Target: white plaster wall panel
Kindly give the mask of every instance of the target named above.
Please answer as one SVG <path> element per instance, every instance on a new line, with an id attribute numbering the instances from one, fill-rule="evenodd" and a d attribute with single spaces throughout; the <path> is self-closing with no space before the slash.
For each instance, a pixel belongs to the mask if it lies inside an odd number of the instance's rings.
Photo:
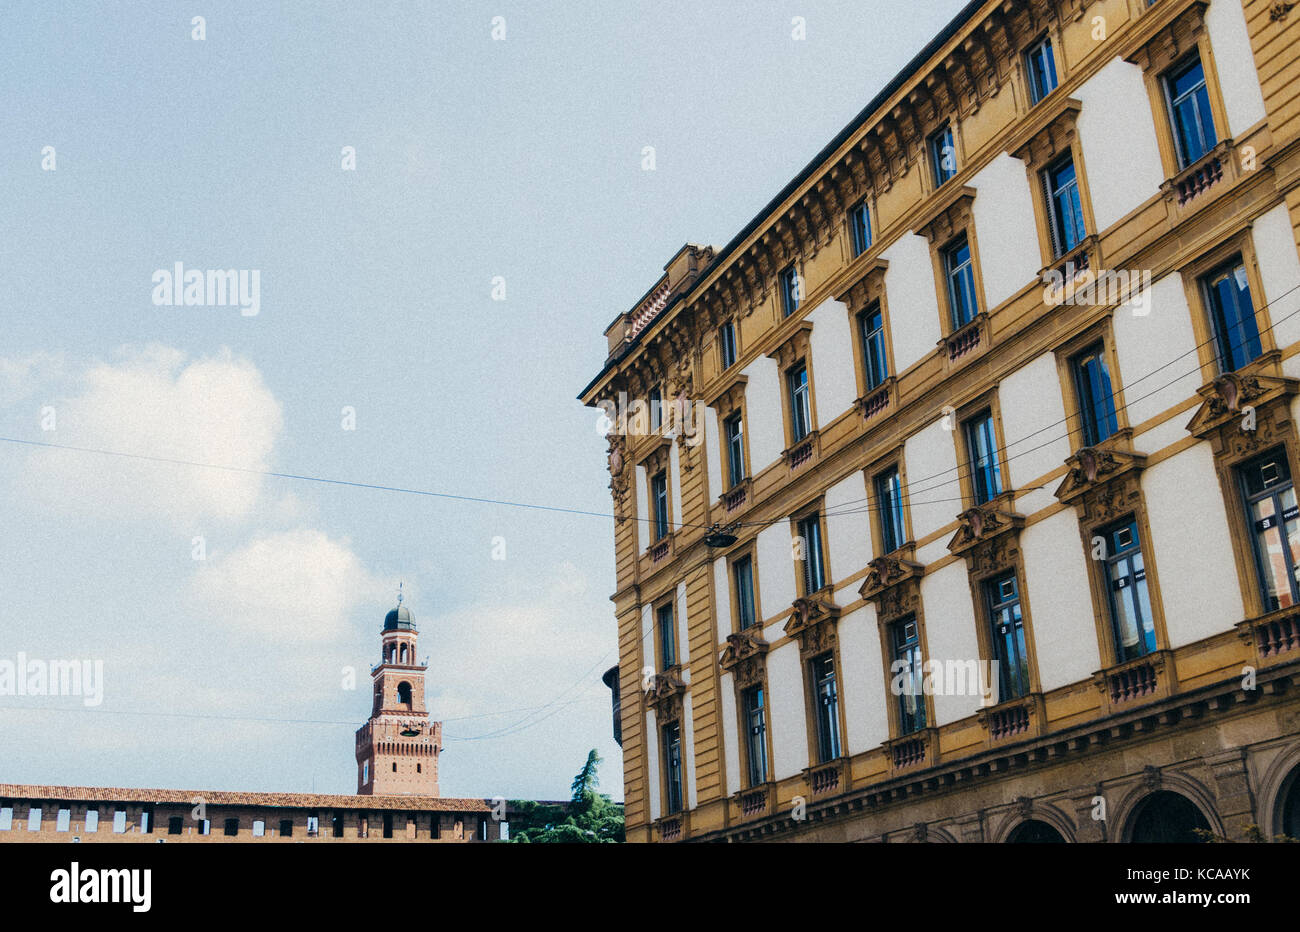
<path id="1" fill-rule="evenodd" d="M 920 583 L 925 618 L 927 654 L 924 660 L 941 662 L 942 666 L 936 673 L 936 679 L 947 681 L 946 670 L 949 664 L 960 664 L 963 671 L 969 669 L 969 661 L 980 661 L 970 589 L 965 562 L 961 561 L 925 575 Z M 974 682 L 963 682 L 965 694 L 941 695 L 937 688 L 933 698 L 937 724 L 941 726 L 976 713 L 982 702 L 981 684 L 977 677 Z"/>
<path id="2" fill-rule="evenodd" d="M 686 583 L 683 581 L 678 583 L 676 591 L 676 612 L 677 650 L 678 660 L 683 668 L 683 679 L 689 683 L 689 670 L 687 669 L 689 661 L 689 629 L 688 610 L 686 594 Z"/>
<path id="3" fill-rule="evenodd" d="M 951 555 L 946 545 L 951 538 L 945 535 L 917 549 L 917 562 L 926 565 Z M 956 503 L 959 508 L 961 503 Z M 954 515 L 958 513 L 954 510 Z"/>
<path id="4" fill-rule="evenodd" d="M 683 698 L 682 728 L 683 754 L 683 777 L 687 809 L 694 809 L 697 805 L 695 773 L 695 759 L 693 739 L 693 722 L 691 697 L 688 692 Z"/>
<path id="5" fill-rule="evenodd" d="M 780 522 L 763 530 L 758 534 L 756 552 L 758 567 L 758 581 L 761 603 L 760 609 L 768 618 L 790 607 L 796 597 L 796 587 L 791 534 L 787 524 Z"/>
<path id="6" fill-rule="evenodd" d="M 1157 143 L 1154 120 L 1141 69 L 1116 57 L 1079 88 L 1075 95 L 1083 105 L 1077 123 L 1095 218 L 1099 231 L 1104 231 L 1148 199 L 1156 195 L 1165 177 Z"/>
<path id="7" fill-rule="evenodd" d="M 1065 413 L 1055 356 L 1046 352 L 1003 379 L 998 390 L 1004 437 L 1008 445 L 1004 463 L 1003 486 L 1015 488 L 1026 486 L 1060 466 L 1071 453 L 1066 433 Z"/>
<path id="8" fill-rule="evenodd" d="M 681 493 L 679 478 L 680 474 L 679 463 L 679 449 L 677 443 L 673 442 L 670 447 L 669 456 L 669 473 L 671 485 L 670 495 L 673 529 L 680 527 L 682 522 Z"/>
<path id="9" fill-rule="evenodd" d="M 843 579 L 862 570 L 872 558 L 871 545 L 870 514 L 867 510 L 865 477 L 862 472 L 856 471 L 826 490 L 825 497 L 825 524 L 828 548 L 829 567 L 835 579 Z"/>
<path id="10" fill-rule="evenodd" d="M 724 672 L 719 679 L 719 689 L 724 757 L 726 772 L 726 793 L 731 795 L 739 791 L 741 777 L 737 710 L 735 696 L 734 679 L 731 673 Z"/>
<path id="11" fill-rule="evenodd" d="M 1288 211 L 1285 204 L 1280 204 L 1255 220 L 1252 226 L 1252 236 L 1264 292 L 1262 296 L 1251 295 L 1258 312 L 1267 301 L 1268 307 L 1259 317 L 1261 328 L 1267 326 L 1264 322 L 1266 318 L 1273 322 L 1273 336 L 1278 346 L 1285 349 L 1300 339 L 1300 254 L 1297 249 Z"/>
<path id="12" fill-rule="evenodd" d="M 1181 276 L 1173 273 L 1153 282 L 1149 314 L 1135 314 L 1133 308 L 1121 306 L 1113 316 L 1116 350 L 1129 422 L 1134 427 L 1195 394 L 1200 382 L 1196 348 L 1197 344 Z"/>
<path id="13" fill-rule="evenodd" d="M 1174 416 L 1149 430 L 1134 436 L 1134 449 L 1149 455 L 1156 454 L 1168 446 L 1186 439 L 1190 436 L 1186 429 L 1186 425 L 1195 413 L 1195 408 Z"/>
<path id="14" fill-rule="evenodd" d="M 847 305 L 829 298 L 818 306 L 810 316 L 813 326 L 810 338 L 816 411 L 814 423 L 823 428 L 854 405 L 857 395 L 857 387 L 852 340 Z"/>
<path id="15" fill-rule="evenodd" d="M 766 357 L 758 357 L 743 370 L 746 377 L 745 401 L 751 473 L 755 475 L 779 458 L 785 447 L 782 413 L 781 382 L 776 361 Z"/>
<path id="16" fill-rule="evenodd" d="M 723 482 L 722 471 L 720 436 L 720 427 L 717 412 L 712 408 L 707 408 L 705 416 L 705 437 L 703 453 L 707 464 L 707 479 L 709 486 L 707 494 L 710 500 L 717 498 L 725 487 Z"/>
<path id="17" fill-rule="evenodd" d="M 726 558 L 720 557 L 713 562 L 714 588 L 717 622 L 716 627 L 719 646 L 725 642 L 727 635 L 732 632 L 732 588 Z"/>
<path id="18" fill-rule="evenodd" d="M 1061 476 L 1048 481 L 1042 487 L 1017 496 L 1015 508 L 1016 512 L 1027 516 L 1031 515 L 1044 508 L 1056 504 L 1057 500 L 1053 494 L 1061 481 Z"/>
<path id="19" fill-rule="evenodd" d="M 1214 0 L 1206 11 L 1205 18 L 1229 125 L 1226 131 L 1221 127 L 1216 127 L 1220 138 L 1240 135 L 1267 116 L 1241 0 Z"/>
<path id="20" fill-rule="evenodd" d="M 1020 535 L 1025 573 L 1025 596 L 1030 608 L 1042 689 L 1048 691 L 1088 678 L 1101 667 L 1086 561 L 1090 557 L 1083 551 L 1075 510 L 1067 509 L 1024 528 Z"/>
<path id="21" fill-rule="evenodd" d="M 806 726 L 804 689 L 798 643 L 790 642 L 769 652 L 767 659 L 767 669 L 773 753 L 773 777 L 780 780 L 800 773 L 809 766 Z"/>
<path id="22" fill-rule="evenodd" d="M 903 235 L 882 252 L 882 257 L 890 263 L 885 279 L 895 366 L 899 373 L 934 351 L 941 334 L 932 260 L 928 241 L 920 235 Z"/>
<path id="23" fill-rule="evenodd" d="M 1227 518 L 1209 444 L 1202 442 L 1144 471 L 1142 481 L 1152 539 L 1149 544 L 1159 577 L 1167 631 L 1173 649 L 1229 629 L 1244 616 L 1244 608 L 1230 540 Z"/>
<path id="24" fill-rule="evenodd" d="M 985 311 L 996 307 L 1036 278 L 1041 265 L 1031 190 L 1024 162 L 1003 152 L 976 175 L 971 184 L 978 192 L 972 207 L 979 250 L 979 261 L 984 288 Z"/>
<path id="25" fill-rule="evenodd" d="M 856 754 L 877 747 L 889 737 L 888 715 L 890 710 L 888 693 L 874 608 L 868 605 L 860 608 L 841 618 L 837 625 L 842 671 L 840 691 L 844 701 L 847 733 L 846 747 L 849 754 Z"/>
<path id="26" fill-rule="evenodd" d="M 642 465 L 636 465 L 634 478 L 637 514 L 637 521 L 635 521 L 636 553 L 640 554 L 648 546 L 650 513 L 648 507 L 648 496 L 646 471 Z"/>
<path id="27" fill-rule="evenodd" d="M 643 604 L 642 609 L 642 633 L 641 646 L 643 662 L 643 666 L 655 667 L 654 610 L 652 604 Z"/>
<path id="28" fill-rule="evenodd" d="M 647 789 L 651 821 L 658 819 L 662 813 L 660 794 L 660 743 L 662 739 L 658 730 L 655 713 L 651 708 L 646 713 L 646 734 L 649 740 L 645 742 L 648 772 Z"/>
<path id="29" fill-rule="evenodd" d="M 908 486 L 903 490 L 910 510 L 913 539 L 920 540 L 952 521 L 963 510 L 960 479 L 957 469 L 955 438 L 951 429 L 945 426 L 943 418 L 937 418 L 933 423 L 907 438 L 904 453 Z"/>

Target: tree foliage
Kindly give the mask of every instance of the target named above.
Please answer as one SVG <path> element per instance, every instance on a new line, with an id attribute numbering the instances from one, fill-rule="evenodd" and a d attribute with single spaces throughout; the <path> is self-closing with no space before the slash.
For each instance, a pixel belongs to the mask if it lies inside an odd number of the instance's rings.
<path id="1" fill-rule="evenodd" d="M 511 803 L 510 841 L 522 843 L 619 843 L 624 841 L 624 825 L 623 808 L 606 795 L 598 793 L 598 767 L 602 760 L 593 748 L 571 785 L 571 800 L 566 804 L 550 804 L 533 801 L 515 801 Z"/>

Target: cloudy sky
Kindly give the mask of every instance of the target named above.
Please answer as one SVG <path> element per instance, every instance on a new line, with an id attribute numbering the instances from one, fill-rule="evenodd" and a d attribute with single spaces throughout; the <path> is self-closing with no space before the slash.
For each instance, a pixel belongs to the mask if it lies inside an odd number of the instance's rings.
<path id="1" fill-rule="evenodd" d="M 604 360 L 603 328 L 649 287 L 683 241 L 724 244 L 960 9 L 959 0 L 423 3 L 9 3 L 0 24 L 0 321 L 0 657 L 102 660 L 105 698 L 91 709 L 75 697 L 0 696 L 0 782 L 214 789 L 355 791 L 352 733 L 369 712 L 368 671 L 400 580 L 419 624 L 433 714 L 445 720 L 444 795 L 562 797 L 590 747 L 603 755 L 602 787 L 621 799 L 621 770 L 600 673 L 616 661 L 611 520 L 268 476 L 283 473 L 607 513 L 611 508 L 596 415 L 573 399 Z M 176 267 L 257 271 L 259 307 L 155 305 L 154 273 Z M 89 449 L 236 468 L 220 469 L 103 455 Z M 655 147 L 655 171 L 642 170 L 642 147 Z M 204 15 L 205 38 L 193 39 L 192 16 Z M 505 278 L 505 300 L 493 300 L 493 278 Z M 504 40 L 492 38 L 494 17 L 504 17 Z"/>

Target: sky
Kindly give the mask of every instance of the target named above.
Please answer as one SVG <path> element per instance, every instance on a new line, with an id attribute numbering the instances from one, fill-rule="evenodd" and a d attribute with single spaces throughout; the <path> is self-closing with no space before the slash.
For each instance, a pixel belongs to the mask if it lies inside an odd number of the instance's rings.
<path id="1" fill-rule="evenodd" d="M 622 771 L 601 673 L 617 662 L 611 505 L 598 413 L 574 400 L 606 358 L 605 327 L 643 296 L 684 241 L 723 246 L 960 10 L 961 0 L 598 2 L 7 3 L 0 28 L 0 659 L 99 663 L 102 696 L 0 695 L 0 783 L 355 793 L 354 731 L 369 714 L 369 670 L 400 584 L 418 623 L 431 716 L 444 722 L 442 795 L 561 799 L 592 747 L 602 756 L 601 789 L 622 799 Z M 250 301 L 165 303 L 156 276 L 182 270 L 239 269 Z M 366 488 L 348 482 L 594 512 L 593 516 Z"/>

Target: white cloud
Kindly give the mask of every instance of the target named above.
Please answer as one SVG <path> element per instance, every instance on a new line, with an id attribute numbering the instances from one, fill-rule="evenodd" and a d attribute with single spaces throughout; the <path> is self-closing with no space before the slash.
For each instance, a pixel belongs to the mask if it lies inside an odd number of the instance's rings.
<path id="1" fill-rule="evenodd" d="M 0 358 L 0 407 L 7 407 L 30 397 L 39 387 L 62 374 L 63 360 L 61 355 L 41 351 L 17 358 Z M 33 424 L 37 413 L 33 411 Z"/>

